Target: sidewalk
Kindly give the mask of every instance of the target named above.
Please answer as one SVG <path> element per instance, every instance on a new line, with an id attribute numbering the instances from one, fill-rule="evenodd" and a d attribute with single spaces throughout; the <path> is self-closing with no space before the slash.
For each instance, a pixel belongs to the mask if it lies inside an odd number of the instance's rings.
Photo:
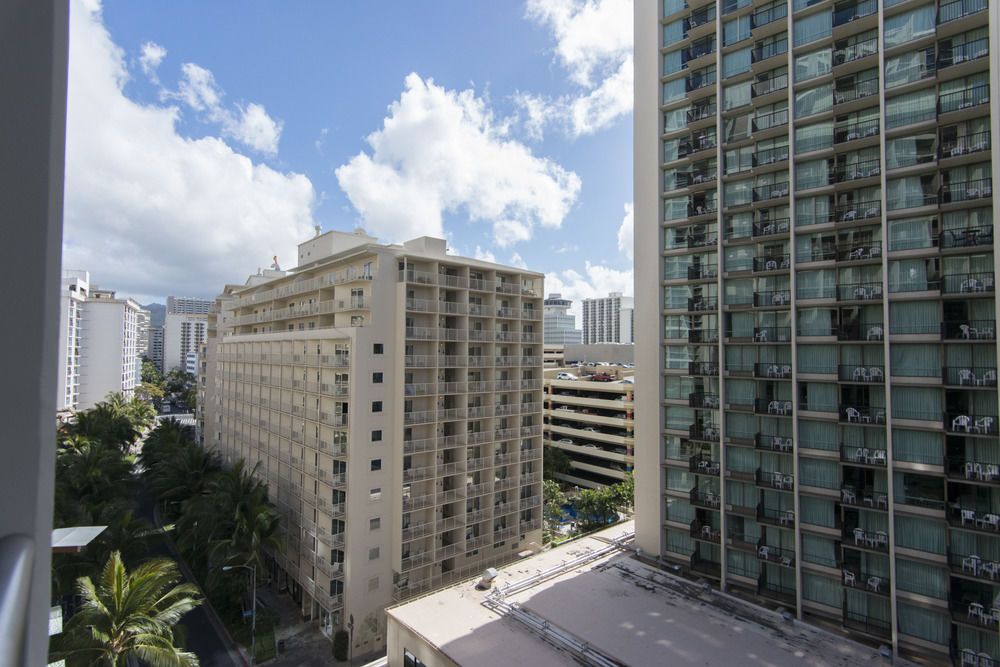
<path id="1" fill-rule="evenodd" d="M 257 593 L 258 601 L 278 616 L 279 620 L 275 628 L 275 642 L 284 642 L 284 651 L 265 664 L 271 667 L 325 667 L 335 664 L 332 655 L 332 641 L 324 636 L 316 620 L 306 621 L 302 620 L 299 604 L 288 596 L 266 587 L 258 587 Z"/>

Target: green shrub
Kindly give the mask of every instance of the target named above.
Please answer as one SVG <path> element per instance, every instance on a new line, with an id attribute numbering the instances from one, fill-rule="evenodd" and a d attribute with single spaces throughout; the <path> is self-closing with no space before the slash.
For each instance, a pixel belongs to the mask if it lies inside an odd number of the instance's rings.
<path id="1" fill-rule="evenodd" d="M 339 661 L 346 661 L 348 657 L 349 639 L 348 631 L 340 630 L 335 633 L 333 643 L 333 654 L 335 659 Z"/>

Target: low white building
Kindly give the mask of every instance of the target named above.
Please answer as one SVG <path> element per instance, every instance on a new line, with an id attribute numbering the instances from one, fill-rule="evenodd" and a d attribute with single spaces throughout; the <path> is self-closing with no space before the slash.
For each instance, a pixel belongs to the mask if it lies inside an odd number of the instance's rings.
<path id="1" fill-rule="evenodd" d="M 139 382 L 140 368 L 138 354 L 138 323 L 141 306 L 130 298 L 117 298 L 114 291 L 92 288 L 83 307 L 82 325 L 84 333 L 81 358 L 81 375 L 78 409 L 88 409 L 106 398 L 109 393 L 120 392 L 127 398 L 133 398 L 135 385 Z"/>
<path id="2" fill-rule="evenodd" d="M 206 341 L 208 314 L 192 314 L 167 312 L 165 316 L 165 322 L 163 330 L 163 356 L 162 369 L 165 374 L 177 368 L 185 369 L 189 352 L 197 352 L 200 345 Z"/>

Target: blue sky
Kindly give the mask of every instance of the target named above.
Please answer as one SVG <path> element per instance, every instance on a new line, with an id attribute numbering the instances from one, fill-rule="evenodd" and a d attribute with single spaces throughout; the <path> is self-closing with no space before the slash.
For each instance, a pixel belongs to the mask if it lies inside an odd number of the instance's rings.
<path id="1" fill-rule="evenodd" d="M 76 0 L 71 5 L 70 91 L 67 160 L 66 267 L 90 269 L 93 282 L 147 299 L 173 293 L 209 296 L 268 262 L 272 253 L 291 259 L 292 247 L 318 223 L 325 230 L 362 226 L 385 240 L 398 241 L 420 233 L 445 234 L 455 252 L 526 265 L 549 275 L 549 287 L 578 298 L 631 288 L 631 218 L 625 219 L 631 199 L 631 3 L 627 0 L 573 0 L 386 2 L 135 2 Z"/>

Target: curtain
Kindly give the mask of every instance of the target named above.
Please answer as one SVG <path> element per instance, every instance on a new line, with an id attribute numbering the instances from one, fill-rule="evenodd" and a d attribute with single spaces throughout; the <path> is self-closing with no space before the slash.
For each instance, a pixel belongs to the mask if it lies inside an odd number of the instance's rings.
<path id="1" fill-rule="evenodd" d="M 832 108 L 833 104 L 833 84 L 827 84 L 803 91 L 796 92 L 795 97 L 794 106 L 795 118 L 800 118 L 811 115 L 824 112 Z"/>
<path id="2" fill-rule="evenodd" d="M 839 489 L 841 485 L 839 462 L 804 458 L 800 458 L 799 467 L 800 483 L 807 486 L 830 489 Z"/>
<path id="3" fill-rule="evenodd" d="M 727 380 L 726 383 L 725 399 L 727 403 L 743 405 L 752 405 L 756 394 L 756 383 L 752 380 Z"/>
<path id="4" fill-rule="evenodd" d="M 935 5 L 932 3 L 901 14 L 885 18 L 884 23 L 884 44 L 885 48 L 893 47 L 934 33 L 936 17 Z"/>
<path id="5" fill-rule="evenodd" d="M 685 346 L 665 346 L 665 368 L 670 369 L 687 369 L 689 362 L 695 361 L 695 356 L 696 348 Z"/>
<path id="6" fill-rule="evenodd" d="M 805 495 L 800 495 L 800 501 L 801 521 L 808 524 L 832 528 L 836 526 L 837 514 L 836 507 L 833 501 Z"/>
<path id="7" fill-rule="evenodd" d="M 897 429 L 893 429 L 893 457 L 901 461 L 933 465 L 941 465 L 945 448 L 942 434 L 926 431 L 916 431 Z"/>
<path id="8" fill-rule="evenodd" d="M 821 336 L 832 335 L 832 318 L 833 312 L 829 309 L 801 309 L 798 313 L 798 333 L 802 336 Z"/>
<path id="9" fill-rule="evenodd" d="M 745 304 L 752 303 L 753 299 L 753 281 L 749 279 L 731 280 L 725 282 L 725 304 Z"/>
<path id="10" fill-rule="evenodd" d="M 937 95 L 934 87 L 892 98 L 886 101 L 886 127 L 889 129 L 934 118 L 937 113 Z"/>
<path id="11" fill-rule="evenodd" d="M 901 385 L 893 387 L 892 398 L 892 414 L 894 418 L 923 420 L 930 421 L 937 421 L 941 420 L 942 408 L 941 393 L 940 389 L 931 387 L 910 387 Z"/>
<path id="12" fill-rule="evenodd" d="M 689 523 L 695 519 L 696 512 L 696 508 L 691 505 L 687 502 L 675 500 L 667 504 L 666 518 L 672 521 L 684 523 Z"/>
<path id="13" fill-rule="evenodd" d="M 894 210 L 918 207 L 925 204 L 924 190 L 921 176 L 911 176 L 887 181 L 886 188 L 887 209 Z"/>
<path id="14" fill-rule="evenodd" d="M 798 154 L 829 148 L 833 145 L 833 121 L 829 120 L 819 123 L 803 127 L 797 127 L 795 130 L 795 153 Z"/>
<path id="15" fill-rule="evenodd" d="M 842 588 L 840 580 L 806 572 L 802 573 L 803 598 L 815 602 L 840 609 L 843 605 L 842 594 Z"/>
<path id="16" fill-rule="evenodd" d="M 888 287 L 890 292 L 902 292 L 925 291 L 929 289 L 926 259 L 897 260 L 889 263 Z"/>
<path id="17" fill-rule="evenodd" d="M 749 38 L 751 33 L 750 19 L 750 15 L 749 14 L 730 20 L 723 22 L 723 42 L 724 46 L 728 46 Z"/>
<path id="18" fill-rule="evenodd" d="M 827 159 L 820 159 L 796 163 L 796 190 L 802 190 L 824 186 L 829 183 L 829 163 Z"/>
<path id="19" fill-rule="evenodd" d="M 946 553 L 946 541 L 947 529 L 945 523 L 924 518 L 911 517 L 900 515 L 895 515 L 895 541 L 897 546 L 943 555 Z"/>
<path id="20" fill-rule="evenodd" d="M 730 182 L 725 184 L 724 188 L 724 202 L 726 206 L 732 206 L 748 204 L 752 201 L 753 180 L 747 180 Z"/>
<path id="21" fill-rule="evenodd" d="M 663 83 L 662 89 L 663 93 L 662 103 L 667 103 L 684 98 L 687 92 L 686 87 L 686 80 L 682 78 Z"/>
<path id="22" fill-rule="evenodd" d="M 666 436 L 665 441 L 664 450 L 666 459 L 676 461 L 684 461 L 690 458 L 689 448 L 682 444 L 682 440 L 676 436 Z"/>
<path id="23" fill-rule="evenodd" d="M 753 158 L 754 150 L 752 146 L 748 146 L 740 149 L 726 151 L 724 156 L 725 162 L 725 174 L 739 173 L 751 169 L 753 165 Z"/>
<path id="24" fill-rule="evenodd" d="M 675 491 L 687 492 L 694 488 L 698 478 L 693 474 L 686 471 L 680 470 L 673 468 L 667 468 L 667 489 Z"/>
<path id="25" fill-rule="evenodd" d="M 687 109 L 682 108 L 664 112 L 664 132 L 667 132 L 684 129 L 687 125 Z"/>
<path id="26" fill-rule="evenodd" d="M 748 81 L 725 87 L 723 90 L 724 104 L 724 109 L 728 110 L 749 104 L 751 99 L 751 81 Z"/>
<path id="27" fill-rule="evenodd" d="M 889 250 L 893 251 L 932 247 L 932 232 L 934 219 L 930 217 L 920 217 L 893 221 L 889 222 L 888 234 L 889 240 Z"/>
<path id="28" fill-rule="evenodd" d="M 687 8 L 687 3 L 683 0 L 663 0 L 663 16 L 667 17 L 675 13 L 683 10 Z"/>
<path id="29" fill-rule="evenodd" d="M 913 302 L 896 302 L 890 303 L 889 313 L 890 319 L 890 334 L 907 334 L 934 333 L 939 331 L 941 318 L 940 305 L 933 301 L 915 301 Z"/>
<path id="30" fill-rule="evenodd" d="M 797 273 L 797 298 L 802 299 L 831 298 L 835 296 L 837 284 L 836 269 L 823 269 L 814 271 L 802 271 Z"/>
<path id="31" fill-rule="evenodd" d="M 726 357 L 725 362 L 726 370 L 733 371 L 748 371 L 752 369 L 757 357 L 755 347 L 747 345 L 742 346 L 738 345 L 729 345 L 725 347 L 725 353 Z"/>
<path id="32" fill-rule="evenodd" d="M 938 138 L 932 132 L 918 135 L 886 140 L 886 168 L 891 169 L 915 165 L 919 163 L 933 160 L 935 156 L 935 145 Z"/>
<path id="33" fill-rule="evenodd" d="M 837 554 L 836 543 L 830 539 L 802 533 L 802 557 L 804 561 L 832 567 L 837 567 Z"/>
<path id="34" fill-rule="evenodd" d="M 759 578 L 759 570 L 761 561 L 754 554 L 732 549 L 727 550 L 727 572 L 736 575 L 755 579 Z"/>
<path id="35" fill-rule="evenodd" d="M 664 25 L 662 30 L 663 40 L 663 46 L 668 47 L 681 41 L 685 38 L 684 20 L 677 20 Z"/>
<path id="36" fill-rule="evenodd" d="M 744 508 L 756 508 L 758 497 L 757 489 L 753 484 L 749 484 L 728 480 L 725 482 L 726 488 L 726 496 L 727 504 Z"/>
<path id="37" fill-rule="evenodd" d="M 690 534 L 670 529 L 666 530 L 666 551 L 688 556 L 694 551 L 695 542 L 691 539 Z"/>
<path id="38" fill-rule="evenodd" d="M 937 644 L 948 646 L 950 642 L 951 632 L 951 619 L 949 615 L 924 607 L 920 607 L 900 601 L 897 605 L 898 629 L 901 634 L 908 635 Z"/>
<path id="39" fill-rule="evenodd" d="M 949 572 L 945 569 L 911 561 L 901 558 L 896 558 L 896 584 L 898 589 L 940 599 L 947 599 L 949 591 L 950 579 Z"/>
<path id="40" fill-rule="evenodd" d="M 941 374 L 940 351 L 940 345 L 897 344 L 890 347 L 891 357 L 891 373 L 893 377 L 937 377 Z"/>
<path id="41" fill-rule="evenodd" d="M 749 238 L 752 234 L 752 228 L 753 218 L 752 213 L 747 212 L 745 213 L 736 213 L 728 216 L 726 221 L 727 225 L 726 232 L 727 238 Z"/>
<path id="42" fill-rule="evenodd" d="M 746 447 L 731 447 L 726 449 L 726 470 L 736 472 L 753 473 L 758 468 L 756 450 Z"/>
<path id="43" fill-rule="evenodd" d="M 754 326 L 755 326 L 753 313 L 747 312 L 736 312 L 729 314 L 730 318 L 729 327 L 729 335 L 735 337 L 750 338 L 753 334 Z"/>
<path id="44" fill-rule="evenodd" d="M 794 35 L 794 45 L 798 46 L 829 36 L 832 31 L 832 12 L 819 12 L 804 18 L 798 19 L 793 23 Z"/>
<path id="45" fill-rule="evenodd" d="M 685 65 L 684 54 L 684 49 L 680 49 L 666 53 L 663 57 L 663 75 L 666 76 L 683 70 Z"/>
<path id="46" fill-rule="evenodd" d="M 828 451 L 835 451 L 839 450 L 838 428 L 836 424 L 826 422 L 803 420 L 799 421 L 799 445 L 804 448 Z"/>
<path id="47" fill-rule="evenodd" d="M 670 429 L 687 430 L 694 421 L 694 413 L 691 408 L 679 406 L 667 406 L 665 409 L 665 426 Z"/>
<path id="48" fill-rule="evenodd" d="M 814 52 L 801 55 L 795 58 L 794 69 L 796 83 L 801 82 L 821 76 L 830 72 L 832 68 L 832 49 L 828 47 Z"/>
<path id="49" fill-rule="evenodd" d="M 800 383 L 800 386 L 804 386 L 806 391 L 806 399 L 804 402 L 803 409 L 815 411 L 834 412 L 838 411 L 838 396 L 837 385 L 834 384 L 811 382 Z"/>
<path id="50" fill-rule="evenodd" d="M 687 207 L 688 201 L 687 197 L 664 199 L 664 221 L 680 220 L 687 217 Z"/>
<path id="51" fill-rule="evenodd" d="M 753 438 L 758 430 L 757 425 L 757 419 L 754 415 L 735 412 L 726 412 L 725 416 L 726 424 L 726 432 L 730 437 L 747 438 Z"/>
<path id="52" fill-rule="evenodd" d="M 798 372 L 803 373 L 830 374 L 837 374 L 838 350 L 836 345 L 798 345 Z"/>
<path id="53" fill-rule="evenodd" d="M 885 66 L 885 87 L 888 89 L 918 80 L 926 76 L 928 72 L 928 54 L 926 48 L 916 51 L 907 53 L 886 59 Z"/>

